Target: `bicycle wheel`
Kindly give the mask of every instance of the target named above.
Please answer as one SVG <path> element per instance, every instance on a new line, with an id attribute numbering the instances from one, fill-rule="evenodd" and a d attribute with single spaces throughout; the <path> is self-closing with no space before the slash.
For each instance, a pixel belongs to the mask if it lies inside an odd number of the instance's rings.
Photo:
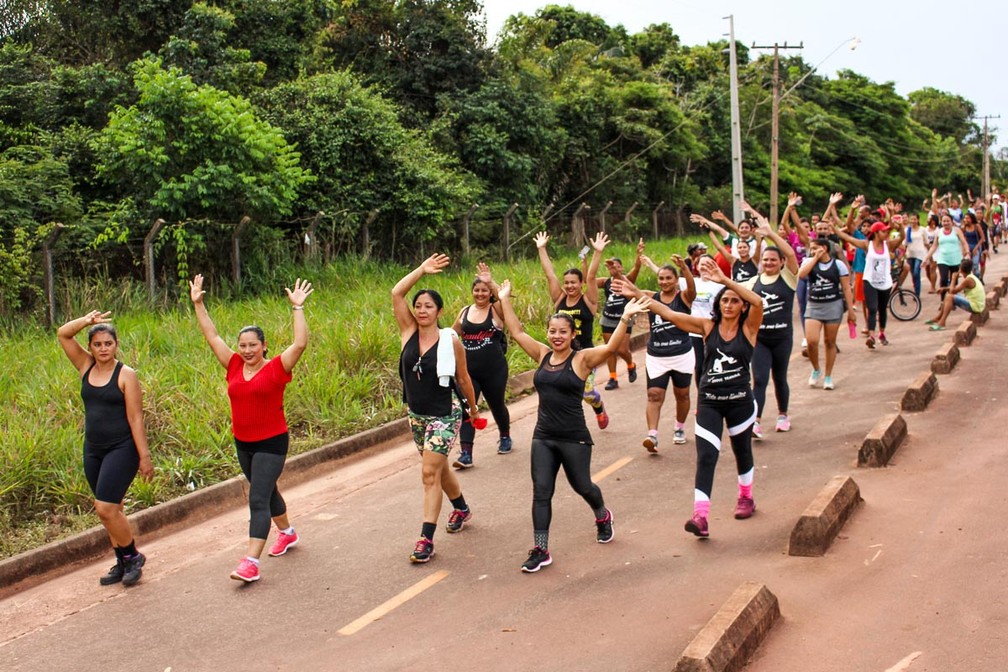
<path id="1" fill-rule="evenodd" d="M 920 314 L 922 306 L 920 298 L 911 290 L 899 288 L 894 290 L 890 298 L 888 307 L 891 313 L 897 320 L 904 321 L 909 321 L 914 319 Z"/>

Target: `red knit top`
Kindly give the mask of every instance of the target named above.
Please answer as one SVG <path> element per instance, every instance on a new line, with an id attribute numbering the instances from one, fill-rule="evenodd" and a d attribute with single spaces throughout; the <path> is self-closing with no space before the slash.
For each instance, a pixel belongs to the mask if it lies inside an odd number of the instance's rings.
<path id="1" fill-rule="evenodd" d="M 274 357 L 248 381 L 244 380 L 243 370 L 244 360 L 235 352 L 229 362 L 226 377 L 232 412 L 232 428 L 234 436 L 240 441 L 249 442 L 261 441 L 284 433 L 288 431 L 283 408 L 283 399 L 285 387 L 292 379 L 292 375 L 284 370 L 280 357 Z"/>

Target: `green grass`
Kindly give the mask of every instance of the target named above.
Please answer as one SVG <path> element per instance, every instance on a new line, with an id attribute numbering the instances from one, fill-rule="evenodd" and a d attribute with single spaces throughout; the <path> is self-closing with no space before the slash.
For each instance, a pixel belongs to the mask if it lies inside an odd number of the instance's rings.
<path id="1" fill-rule="evenodd" d="M 239 474 L 234 456 L 224 375 L 199 332 L 187 298 L 178 310 L 159 311 L 127 307 L 143 305 L 139 288 L 127 285 L 83 290 L 74 308 L 76 316 L 94 308 L 115 308 L 114 321 L 120 336 L 120 359 L 137 370 L 144 392 L 145 419 L 157 476 L 148 484 L 136 479 L 125 500 L 130 512 L 156 504 Z M 0 557 L 7 557 L 97 523 L 80 463 L 83 425 L 78 378 L 57 344 L 53 330 L 24 326 L 0 334 L 0 349 L 8 355 L 0 370 L 0 499 Z M 312 339 L 286 392 L 286 410 L 294 455 L 403 415 L 397 369 L 399 342 L 389 298 L 390 289 L 409 268 L 354 260 L 341 260 L 324 268 L 302 271 L 317 287 L 305 306 Z M 216 295 L 211 285 L 205 303 L 220 333 L 232 344 L 239 328 L 254 322 L 264 329 L 272 356 L 277 354 L 291 341 L 291 312 L 281 286 L 273 295 L 230 301 Z M 550 309 L 544 276 L 535 258 L 493 264 L 495 279 L 513 281 L 516 307 L 530 334 L 541 339 Z M 418 285 L 436 288 L 447 301 L 442 324 L 448 326 L 468 301 L 476 261 L 462 267 L 455 263 L 444 273 L 422 279 Z M 684 241 L 661 241 L 649 245 L 648 253 L 656 262 L 684 249 Z M 558 273 L 576 262 L 575 252 L 553 244 L 551 250 Z M 517 347 L 508 351 L 512 374 L 532 368 L 533 362 Z M 614 244 L 606 251 L 628 260 L 635 254 L 630 244 Z M 645 269 L 641 275 L 643 286 L 655 287 L 653 275 Z"/>

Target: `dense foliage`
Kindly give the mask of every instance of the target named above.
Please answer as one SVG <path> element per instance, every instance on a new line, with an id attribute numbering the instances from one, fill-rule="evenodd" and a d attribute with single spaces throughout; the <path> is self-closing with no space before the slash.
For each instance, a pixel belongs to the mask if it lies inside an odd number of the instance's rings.
<path id="1" fill-rule="evenodd" d="M 250 268 L 269 268 L 298 257 L 308 226 L 329 254 L 354 252 L 402 261 L 432 248 L 461 249 L 460 220 L 478 203 L 472 226 L 475 253 L 499 252 L 503 213 L 518 203 L 511 229 L 518 237 L 541 225 L 542 213 L 567 219 L 582 202 L 594 218 L 610 203 L 610 224 L 639 203 L 638 221 L 617 234 L 650 230 L 648 215 L 658 204 L 668 232 L 692 210 L 725 206 L 731 177 L 727 44 L 684 45 L 669 24 L 652 25 L 634 35 L 593 15 L 555 4 L 509 18 L 499 36 L 486 36 L 479 0 L 215 0 L 145 0 L 129 3 L 53 0 L 8 0 L 0 30 L 0 308 L 39 311 L 39 249 L 48 226 L 58 220 L 69 227 L 61 240 L 60 275 L 71 279 L 94 274 L 140 276 L 140 243 L 153 220 L 165 219 L 157 247 L 161 285 L 195 262 L 228 278 L 231 231 L 244 216 L 252 218 L 256 242 L 243 251 Z M 853 71 L 823 78 L 798 56 L 781 62 L 783 89 L 802 81 L 782 102 L 780 121 L 780 193 L 800 191 L 808 204 L 823 203 L 832 190 L 917 202 L 934 187 L 956 193 L 977 188 L 982 158 L 972 102 L 930 86 L 902 98 L 890 83 L 876 83 Z M 764 207 L 768 198 L 771 59 L 738 46 L 746 197 Z M 260 290 L 270 279 L 241 285 Z M 1005 165 L 993 162 L 996 180 Z"/>

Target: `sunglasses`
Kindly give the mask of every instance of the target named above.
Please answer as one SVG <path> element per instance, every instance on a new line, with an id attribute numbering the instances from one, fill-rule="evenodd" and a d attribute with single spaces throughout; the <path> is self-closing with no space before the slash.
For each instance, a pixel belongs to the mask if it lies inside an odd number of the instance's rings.
<path id="1" fill-rule="evenodd" d="M 417 379 L 420 379 L 423 372 L 421 365 L 421 360 L 419 357 L 417 361 L 412 368 L 412 371 L 417 374 Z"/>

